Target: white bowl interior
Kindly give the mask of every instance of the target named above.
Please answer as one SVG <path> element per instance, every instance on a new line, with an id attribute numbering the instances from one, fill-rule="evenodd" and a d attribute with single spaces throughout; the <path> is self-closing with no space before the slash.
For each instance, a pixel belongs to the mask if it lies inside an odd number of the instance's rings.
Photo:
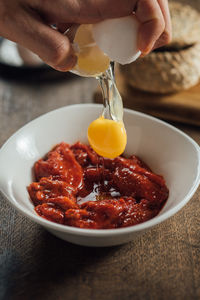
<path id="1" fill-rule="evenodd" d="M 39 218 L 35 213 L 26 188 L 33 180 L 32 168 L 35 161 L 42 157 L 55 145 L 63 141 L 69 143 L 73 143 L 79 140 L 87 144 L 87 128 L 91 121 L 98 117 L 102 108 L 100 105 L 86 104 L 82 105 L 75 105 L 62 108 L 49 113 L 29 123 L 21 129 L 7 141 L 0 151 L 0 164 L 1 168 L 0 177 L 0 188 L 9 200 L 22 211 L 31 213 L 35 219 Z M 170 191 L 169 199 L 160 214 L 164 215 L 167 211 L 169 216 L 174 213 L 172 209 L 179 206 L 181 207 L 189 200 L 195 191 L 200 181 L 200 166 L 199 168 L 200 157 L 199 146 L 189 137 L 173 127 L 161 121 L 143 114 L 128 110 L 125 110 L 124 119 L 128 137 L 128 143 L 126 149 L 126 154 L 135 154 L 142 158 L 152 169 L 155 172 L 163 175 Z"/>

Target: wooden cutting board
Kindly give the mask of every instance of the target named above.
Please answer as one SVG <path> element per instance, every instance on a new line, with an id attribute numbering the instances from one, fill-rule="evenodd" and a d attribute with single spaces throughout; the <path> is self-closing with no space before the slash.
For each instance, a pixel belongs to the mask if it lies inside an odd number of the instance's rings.
<path id="1" fill-rule="evenodd" d="M 117 85 L 123 99 L 124 107 L 129 108 L 149 114 L 166 120 L 175 121 L 195 125 L 200 126 L 200 84 L 188 90 L 173 94 L 167 94 L 165 95 L 148 93 L 137 90 L 128 85 L 120 73 L 119 72 L 116 76 Z M 94 99 L 96 103 L 102 102 L 102 97 L 100 89 L 95 92 Z"/>

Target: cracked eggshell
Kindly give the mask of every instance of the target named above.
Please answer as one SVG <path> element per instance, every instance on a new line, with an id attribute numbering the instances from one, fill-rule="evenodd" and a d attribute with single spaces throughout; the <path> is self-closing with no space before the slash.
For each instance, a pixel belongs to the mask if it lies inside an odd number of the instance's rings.
<path id="1" fill-rule="evenodd" d="M 137 59 L 141 55 L 141 51 L 137 48 L 137 39 L 138 35 L 139 23 L 134 15 L 125 17 L 105 20 L 100 22 L 93 25 L 93 37 L 96 43 L 101 50 L 107 55 L 108 55 L 111 60 L 119 63 L 123 65 L 131 63 Z"/>

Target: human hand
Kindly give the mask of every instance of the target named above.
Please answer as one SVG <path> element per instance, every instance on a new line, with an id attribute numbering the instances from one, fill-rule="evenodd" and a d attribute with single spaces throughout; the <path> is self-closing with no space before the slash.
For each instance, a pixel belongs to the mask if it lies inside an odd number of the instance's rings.
<path id="1" fill-rule="evenodd" d="M 167 0 L 73 0 L 58 0 L 54 1 L 48 0 L 0 0 L 0 35 L 17 43 L 27 48 L 38 55 L 42 60 L 54 68 L 61 71 L 66 71 L 72 69 L 76 63 L 77 59 L 68 37 L 61 34 L 74 24 L 93 23 L 100 21 L 104 19 L 120 17 L 128 15 L 135 11 L 136 16 L 141 23 L 139 30 L 138 45 L 143 54 L 149 53 L 152 49 L 165 45 L 170 40 L 171 30 L 170 19 Z M 56 24 L 58 29 L 57 31 L 49 25 Z"/>

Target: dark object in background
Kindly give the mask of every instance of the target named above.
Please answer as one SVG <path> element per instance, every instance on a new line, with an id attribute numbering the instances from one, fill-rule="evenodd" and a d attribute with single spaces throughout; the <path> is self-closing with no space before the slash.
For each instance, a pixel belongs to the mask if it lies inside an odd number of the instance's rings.
<path id="1" fill-rule="evenodd" d="M 72 73 L 68 72 L 60 72 L 55 70 L 44 63 L 39 59 L 35 59 L 36 55 L 34 55 L 34 62 L 27 65 L 27 55 L 23 61 L 23 51 L 21 54 L 19 50 L 23 48 L 21 46 L 18 50 L 17 44 L 8 40 L 4 39 L 0 37 L 0 77 L 8 80 L 12 80 L 26 82 L 37 82 L 58 81 L 76 77 Z"/>

